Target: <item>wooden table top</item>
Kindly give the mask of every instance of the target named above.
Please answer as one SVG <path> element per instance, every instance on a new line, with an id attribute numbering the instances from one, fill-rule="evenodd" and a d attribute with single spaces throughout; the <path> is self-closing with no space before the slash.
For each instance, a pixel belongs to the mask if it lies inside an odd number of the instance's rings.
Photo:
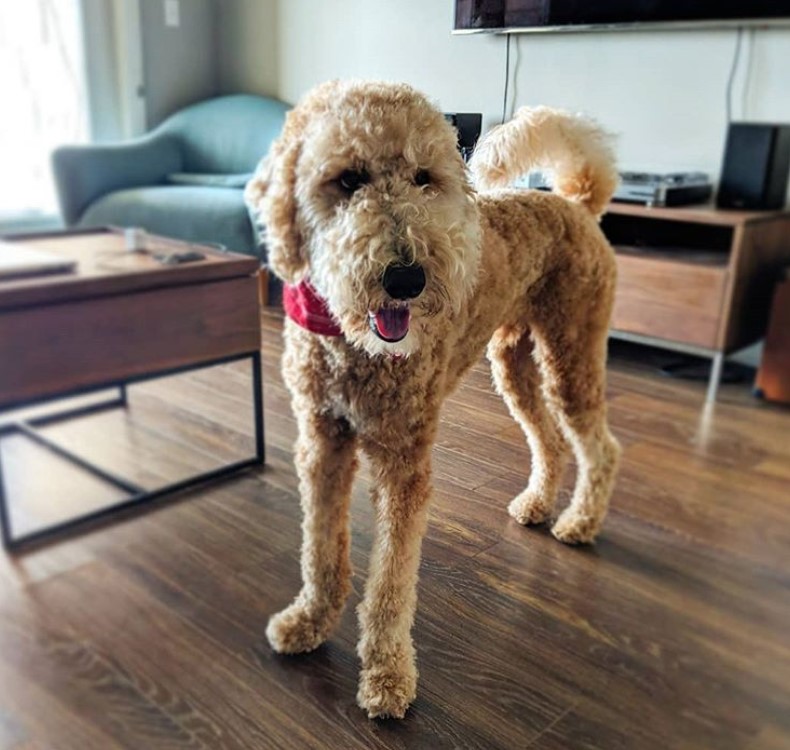
<path id="1" fill-rule="evenodd" d="M 613 201 L 608 205 L 606 213 L 611 214 L 696 223 L 735 227 L 740 225 L 780 218 L 790 218 L 790 207 L 776 210 L 757 211 L 753 210 L 738 210 L 720 209 L 711 204 L 695 204 L 686 206 L 670 207 L 648 206 L 641 204 L 618 202 Z"/>
<path id="2" fill-rule="evenodd" d="M 112 228 L 100 228 L 25 236 L 4 240 L 18 245 L 27 245 L 77 262 L 76 272 L 42 275 L 0 280 L 0 311 L 6 309 L 130 293 L 164 287 L 177 286 L 252 275 L 260 266 L 258 259 L 197 244 L 146 234 L 145 252 L 131 252 L 126 249 L 123 231 Z M 163 265 L 154 255 L 194 250 L 206 255 L 203 260 L 180 265 Z"/>

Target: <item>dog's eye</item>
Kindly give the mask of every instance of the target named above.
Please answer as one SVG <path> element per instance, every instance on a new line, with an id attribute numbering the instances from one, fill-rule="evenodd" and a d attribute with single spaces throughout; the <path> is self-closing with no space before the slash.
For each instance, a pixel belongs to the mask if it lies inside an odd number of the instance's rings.
<path id="1" fill-rule="evenodd" d="M 423 169 L 416 172 L 414 179 L 414 183 L 418 186 L 423 186 L 431 184 L 431 176 L 429 171 Z"/>
<path id="2" fill-rule="evenodd" d="M 369 182 L 369 175 L 363 170 L 344 170 L 337 179 L 337 182 L 343 190 L 350 194 L 354 192 L 359 188 Z"/>

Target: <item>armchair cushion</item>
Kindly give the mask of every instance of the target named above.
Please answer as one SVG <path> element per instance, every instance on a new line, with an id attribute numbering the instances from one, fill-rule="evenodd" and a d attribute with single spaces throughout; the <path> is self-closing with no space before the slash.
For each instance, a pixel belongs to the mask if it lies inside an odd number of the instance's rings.
<path id="1" fill-rule="evenodd" d="M 208 174 L 198 173 L 178 172 L 167 175 L 167 182 L 171 184 L 216 187 L 239 188 L 244 188 L 247 183 L 253 177 L 254 173 L 228 174 Z"/>
<path id="2" fill-rule="evenodd" d="M 215 187 L 177 186 L 158 186 L 117 191 L 103 197 L 90 206 L 79 223 L 84 226 L 122 225 L 143 227 L 149 232 L 196 242 L 221 244 L 228 250 L 250 254 L 255 245 L 252 234 L 252 228 L 241 190 Z"/>

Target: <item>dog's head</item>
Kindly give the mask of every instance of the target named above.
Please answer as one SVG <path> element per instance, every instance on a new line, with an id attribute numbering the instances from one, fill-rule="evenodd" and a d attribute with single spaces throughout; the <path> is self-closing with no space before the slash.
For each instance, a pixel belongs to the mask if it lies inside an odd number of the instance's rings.
<path id="1" fill-rule="evenodd" d="M 404 84 L 330 82 L 313 90 L 288 114 L 284 129 L 248 186 L 246 198 L 265 224 L 270 268 L 288 284 L 307 278 L 326 301 L 348 341 L 372 353 L 408 354 L 417 350 L 432 326 L 457 312 L 474 285 L 479 258 L 479 219 L 465 167 L 456 147 L 457 134 L 425 97 Z"/>

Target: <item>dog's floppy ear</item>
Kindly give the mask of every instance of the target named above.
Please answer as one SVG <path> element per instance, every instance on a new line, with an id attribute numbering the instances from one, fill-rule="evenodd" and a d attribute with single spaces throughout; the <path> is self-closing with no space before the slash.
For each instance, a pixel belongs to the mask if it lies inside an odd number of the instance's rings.
<path id="1" fill-rule="evenodd" d="M 307 272 L 308 266 L 297 224 L 295 191 L 296 187 L 296 167 L 301 149 L 302 131 L 297 113 L 293 111 L 287 116 L 283 133 L 272 145 L 269 153 L 260 164 L 253 178 L 246 186 L 245 200 L 258 221 L 263 224 L 267 255 L 267 264 L 279 278 L 289 283 L 298 283 Z"/>

